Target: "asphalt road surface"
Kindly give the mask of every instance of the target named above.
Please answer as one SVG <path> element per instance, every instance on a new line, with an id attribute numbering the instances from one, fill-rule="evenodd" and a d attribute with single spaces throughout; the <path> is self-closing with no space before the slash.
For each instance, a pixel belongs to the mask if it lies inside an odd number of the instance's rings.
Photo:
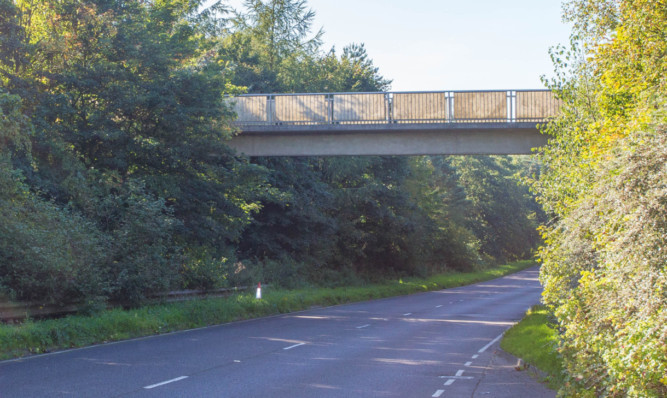
<path id="1" fill-rule="evenodd" d="M 533 268 L 510 276 L 466 287 L 319 309 L 255 320 L 32 357 L 0 363 L 0 397 L 376 397 L 495 397 L 516 395 L 510 385 L 508 392 L 502 392 L 487 380 L 494 358 L 494 351 L 503 332 L 522 317 L 528 307 L 539 302 L 541 288 L 537 280 L 538 270 Z M 515 383 L 516 387 L 530 390 L 531 386 Z M 505 376 L 496 374 L 494 380 Z"/>

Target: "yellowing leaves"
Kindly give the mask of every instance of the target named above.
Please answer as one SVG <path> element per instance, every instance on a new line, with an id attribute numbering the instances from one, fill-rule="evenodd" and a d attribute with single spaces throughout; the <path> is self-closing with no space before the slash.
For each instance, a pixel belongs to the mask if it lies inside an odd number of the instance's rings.
<path id="1" fill-rule="evenodd" d="M 566 99 L 561 120 L 548 127 L 554 138 L 542 154 L 545 170 L 534 188 L 552 215 L 553 222 L 541 230 L 546 244 L 540 251 L 545 302 L 553 307 L 562 329 L 561 349 L 572 381 L 561 392 L 564 396 L 667 397 L 667 297 L 664 290 L 667 264 L 667 211 L 664 200 L 667 181 L 667 26 L 667 2 L 662 0 L 574 0 L 568 3 L 566 18 L 573 20 L 587 56 L 571 79 L 560 86 Z"/>

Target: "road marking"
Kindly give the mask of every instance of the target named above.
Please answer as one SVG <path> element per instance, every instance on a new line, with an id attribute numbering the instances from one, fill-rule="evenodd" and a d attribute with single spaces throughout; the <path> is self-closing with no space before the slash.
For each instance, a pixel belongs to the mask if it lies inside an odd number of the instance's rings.
<path id="1" fill-rule="evenodd" d="M 467 361 L 464 365 L 464 366 L 469 367 L 473 364 L 472 363 L 470 360 L 468 363 Z"/>
<path id="2" fill-rule="evenodd" d="M 442 305 L 438 305 L 438 306 L 435 307 L 438 308 L 442 307 Z"/>
<path id="3" fill-rule="evenodd" d="M 437 390 L 432 396 L 432 397 L 437 398 L 441 396 L 444 392 L 444 390 Z"/>
<path id="4" fill-rule="evenodd" d="M 300 344 L 296 344 L 288 347 L 283 348 L 283 350 L 288 350 L 307 344 L 305 343 L 298 343 Z"/>
<path id="5" fill-rule="evenodd" d="M 464 371 L 465 370 L 458 370 L 456 374 L 455 375 L 455 376 L 460 377 L 463 375 Z"/>
<path id="6" fill-rule="evenodd" d="M 480 356 L 477 354 L 476 354 L 472 356 L 472 359 L 476 359 Z"/>
<path id="7" fill-rule="evenodd" d="M 407 313 L 403 314 L 403 316 L 408 316 L 413 314 L 411 313 Z"/>
<path id="8" fill-rule="evenodd" d="M 503 337 L 503 334 L 501 334 L 495 338 L 489 343 L 479 350 L 478 353 L 482 353 L 488 349 L 491 346 L 498 341 Z"/>
<path id="9" fill-rule="evenodd" d="M 360 329 L 365 328 L 370 326 L 370 324 L 364 324 L 366 325 L 362 325 L 355 328 Z"/>
<path id="10" fill-rule="evenodd" d="M 451 380 L 447 380 L 444 384 L 445 386 L 449 386 L 455 382 L 455 379 L 449 379 Z"/>
<path id="11" fill-rule="evenodd" d="M 151 389 L 162 386 L 168 384 L 176 382 L 188 378 L 188 376 L 182 376 L 173 379 L 162 382 L 147 386 L 143 387 L 145 389 Z"/>
<path id="12" fill-rule="evenodd" d="M 440 376 L 438 377 L 443 379 L 462 380 L 470 380 L 475 378 L 471 376 Z"/>
<path id="13" fill-rule="evenodd" d="M 241 361 L 239 360 L 235 360 L 232 362 L 237 363 L 241 363 Z"/>

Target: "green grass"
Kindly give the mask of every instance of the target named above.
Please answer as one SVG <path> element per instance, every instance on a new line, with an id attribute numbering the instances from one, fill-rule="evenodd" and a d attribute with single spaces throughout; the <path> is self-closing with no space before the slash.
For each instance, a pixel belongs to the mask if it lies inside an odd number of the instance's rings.
<path id="1" fill-rule="evenodd" d="M 505 333 L 500 345 L 502 349 L 517 357 L 522 358 L 525 363 L 537 368 L 548 375 L 545 380 L 550 388 L 557 389 L 564 383 L 563 368 L 563 362 L 557 350 L 557 333 L 550 325 L 550 314 L 544 306 L 533 306 L 527 313 L 523 320 L 511 328 Z"/>
<path id="2" fill-rule="evenodd" d="M 407 279 L 365 286 L 330 288 L 315 288 L 295 290 L 283 290 L 263 289 L 263 300 L 256 300 L 253 292 L 235 295 L 225 298 L 212 298 L 150 306 L 132 310 L 115 309 L 104 311 L 94 316 L 76 315 L 54 320 L 34 321 L 29 320 L 19 325 L 0 325 L 0 359 L 5 359 L 47 352 L 182 330 L 302 310 L 315 306 L 326 306 L 415 293 L 467 285 L 513 273 L 535 265 L 534 261 L 520 261 L 483 271 L 468 273 L 447 273 L 424 279 Z"/>

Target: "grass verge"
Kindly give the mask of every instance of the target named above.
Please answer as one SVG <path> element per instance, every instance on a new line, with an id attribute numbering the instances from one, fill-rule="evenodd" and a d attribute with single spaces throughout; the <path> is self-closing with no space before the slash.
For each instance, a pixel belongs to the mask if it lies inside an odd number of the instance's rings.
<path id="1" fill-rule="evenodd" d="M 558 341 L 556 332 L 550 325 L 550 315 L 545 306 L 537 305 L 528 310 L 525 317 L 517 324 L 511 328 L 505 333 L 500 345 L 502 349 L 517 357 L 521 358 L 528 364 L 547 374 L 545 381 L 551 389 L 557 389 L 564 383 L 563 362 L 557 350 Z"/>
<path id="2" fill-rule="evenodd" d="M 254 292 L 234 295 L 226 298 L 212 298 L 149 306 L 132 310 L 113 309 L 91 316 L 76 315 L 54 320 L 34 321 L 29 320 L 19 325 L 0 325 L 0 360 L 47 352 L 176 331 L 302 310 L 315 306 L 325 306 L 422 292 L 466 285 L 492 279 L 528 268 L 536 264 L 532 261 L 519 261 L 479 272 L 463 273 L 450 272 L 425 279 L 407 279 L 359 287 L 317 288 L 294 290 L 280 290 L 264 289 L 262 300 L 255 300 Z"/>

